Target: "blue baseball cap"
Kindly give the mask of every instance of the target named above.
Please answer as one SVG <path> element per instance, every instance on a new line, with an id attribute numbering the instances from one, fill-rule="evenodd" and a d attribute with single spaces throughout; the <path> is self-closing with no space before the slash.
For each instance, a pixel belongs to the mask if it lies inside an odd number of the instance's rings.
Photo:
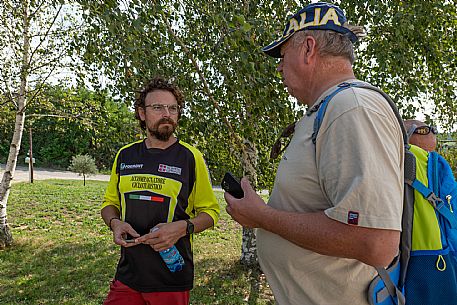
<path id="1" fill-rule="evenodd" d="M 355 43 L 358 39 L 356 35 L 350 30 L 342 26 L 348 21 L 342 10 L 338 6 L 324 2 L 319 2 L 317 3 L 312 3 L 298 11 L 296 14 L 289 18 L 282 36 L 268 45 L 262 48 L 263 52 L 270 56 L 277 58 L 281 58 L 280 49 L 281 45 L 287 41 L 295 33 L 302 30 L 329 30 L 344 34 L 349 38 L 352 43 Z"/>

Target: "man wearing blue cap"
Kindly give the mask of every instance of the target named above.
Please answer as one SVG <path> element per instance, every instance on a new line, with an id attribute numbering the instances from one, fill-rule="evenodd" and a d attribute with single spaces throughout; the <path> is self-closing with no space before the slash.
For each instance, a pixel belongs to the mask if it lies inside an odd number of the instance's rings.
<path id="1" fill-rule="evenodd" d="M 397 254 L 400 237 L 403 194 L 403 158 L 404 152 L 401 129 L 391 108 L 381 94 L 368 89 L 352 87 L 336 94 L 329 103 L 314 144 L 313 127 L 320 102 L 343 83 L 357 82 L 352 69 L 354 58 L 353 44 L 363 33 L 363 28 L 349 25 L 343 11 L 335 5 L 321 2 L 308 5 L 289 19 L 281 37 L 262 49 L 266 54 L 280 59 L 278 70 L 289 93 L 308 107 L 308 111 L 295 125 L 295 131 L 279 165 L 272 193 L 267 206 L 244 177 L 241 182 L 245 197 L 238 200 L 225 192 L 228 213 L 243 226 L 257 228 L 257 242 L 259 262 L 273 291 L 277 304 L 368 304 L 367 292 L 369 284 L 377 273 L 373 266 L 388 266 Z"/>

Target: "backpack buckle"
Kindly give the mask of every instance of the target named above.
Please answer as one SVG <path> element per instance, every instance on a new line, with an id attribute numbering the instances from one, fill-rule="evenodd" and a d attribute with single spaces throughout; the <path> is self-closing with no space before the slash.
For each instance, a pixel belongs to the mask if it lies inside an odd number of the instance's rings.
<path id="1" fill-rule="evenodd" d="M 438 197 L 437 197 L 435 193 L 431 192 L 426 198 L 435 209 L 438 210 L 443 206 L 444 206 L 443 201 Z"/>
<path id="2" fill-rule="evenodd" d="M 427 197 L 428 203 L 429 201 L 431 205 L 436 209 L 438 209 L 438 207 L 440 200 L 442 203 L 442 200 L 438 197 L 434 194 L 436 193 L 431 192 Z"/>

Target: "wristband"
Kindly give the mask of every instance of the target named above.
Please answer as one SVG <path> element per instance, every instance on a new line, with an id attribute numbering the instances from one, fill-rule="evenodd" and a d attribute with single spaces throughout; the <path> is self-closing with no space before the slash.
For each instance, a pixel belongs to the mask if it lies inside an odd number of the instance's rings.
<path id="1" fill-rule="evenodd" d="M 108 225 L 110 230 L 112 231 L 111 223 L 113 219 L 114 220 L 115 219 L 120 220 L 120 218 L 118 217 L 113 217 L 109 220 L 109 224 Z"/>

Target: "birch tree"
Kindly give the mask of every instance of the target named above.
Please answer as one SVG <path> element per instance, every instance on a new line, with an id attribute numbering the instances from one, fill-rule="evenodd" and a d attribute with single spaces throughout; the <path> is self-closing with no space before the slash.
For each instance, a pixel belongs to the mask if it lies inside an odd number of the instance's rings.
<path id="1" fill-rule="evenodd" d="M 295 120 L 296 111 L 293 104 L 287 102 L 287 94 L 278 78 L 271 77 L 275 72 L 275 61 L 265 57 L 260 50 L 260 45 L 271 41 L 271 34 L 265 30 L 275 15 L 285 16 L 285 1 L 245 1 L 241 3 L 217 0 L 202 1 L 194 0 L 140 1 L 86 1 L 80 0 L 84 8 L 87 30 L 81 37 L 81 45 L 76 48 L 82 52 L 87 69 L 94 68 L 106 74 L 113 82 L 112 90 L 124 96 L 127 102 L 133 100 L 132 94 L 148 76 L 159 74 L 173 78 L 185 92 L 187 106 L 181 118 L 179 137 L 196 145 L 207 157 L 208 165 L 216 183 L 220 182 L 224 171 L 229 170 L 240 176 L 247 175 L 254 186 L 272 186 L 276 164 L 269 161 L 269 149 L 284 126 Z M 255 237 L 251 229 L 243 229 L 241 262 L 249 265 L 256 263 Z"/>
<path id="2" fill-rule="evenodd" d="M 207 154 L 209 169 L 220 177 L 226 169 L 235 169 L 236 175 L 248 175 L 253 185 L 270 186 L 274 177 L 276 163 L 270 163 L 268 151 L 281 130 L 300 115 L 289 101 L 275 69 L 275 61 L 261 54 L 260 48 L 278 37 L 283 30 L 287 15 L 299 10 L 298 1 L 264 0 L 227 1 L 217 0 L 122 0 L 100 1 L 78 0 L 84 5 L 88 27 L 81 40 L 85 63 L 106 73 L 113 82 L 113 89 L 131 101 L 133 92 L 146 77 L 157 73 L 174 78 L 186 92 L 188 107 L 182 117 L 180 138 L 188 139 Z M 455 122 L 455 48 L 456 44 L 455 1 L 388 1 L 336 0 L 346 11 L 350 22 L 366 26 L 369 34 L 365 44 L 357 45 L 360 57 L 355 66 L 356 73 L 360 78 L 371 82 L 387 91 L 399 102 L 400 110 L 407 117 L 422 109 L 429 96 L 436 108 L 434 112 L 446 114 L 450 123 Z M 244 229 L 241 261 L 248 263 L 255 261 L 255 240 L 251 230 Z"/>
<path id="3" fill-rule="evenodd" d="M 7 204 L 21 143 L 28 106 L 32 106 L 35 99 L 43 88 L 45 83 L 58 76 L 72 62 L 68 59 L 69 51 L 69 41 L 72 37 L 74 28 L 74 19 L 69 12 L 72 8 L 62 1 L 52 0 L 3 0 L 0 4 L 0 60 L 2 64 L 0 68 L 0 83 L 1 103 L 11 103 L 15 110 L 15 124 L 6 165 L 0 184 L 0 248 L 11 246 L 13 240 L 11 230 L 8 225 L 7 214 Z"/>

